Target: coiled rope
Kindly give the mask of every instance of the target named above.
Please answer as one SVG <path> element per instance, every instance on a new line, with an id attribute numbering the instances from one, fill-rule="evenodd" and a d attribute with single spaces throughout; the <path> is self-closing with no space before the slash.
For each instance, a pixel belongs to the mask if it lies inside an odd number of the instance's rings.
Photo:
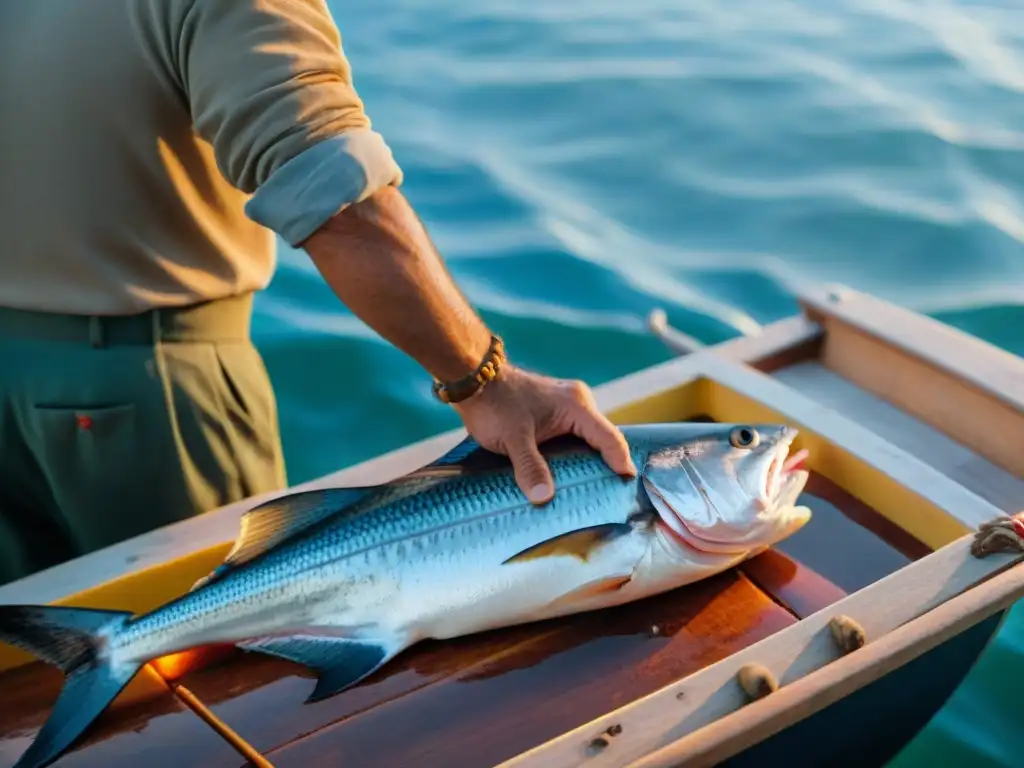
<path id="1" fill-rule="evenodd" d="M 978 558 L 997 552 L 1024 552 L 1024 512 L 1014 516 L 1005 515 L 988 522 L 982 523 L 975 534 L 971 547 L 971 553 Z"/>

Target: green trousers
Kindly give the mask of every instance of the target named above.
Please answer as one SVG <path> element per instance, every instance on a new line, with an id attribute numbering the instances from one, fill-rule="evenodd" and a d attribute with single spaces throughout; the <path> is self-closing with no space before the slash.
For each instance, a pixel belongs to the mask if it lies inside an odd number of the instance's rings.
<path id="1" fill-rule="evenodd" d="M 275 398 L 264 364 L 248 335 L 253 297 L 245 296 L 173 311 L 163 310 L 130 317 L 91 318 L 0 309 L 0 585 L 95 550 L 258 493 L 281 489 L 286 485 Z"/>

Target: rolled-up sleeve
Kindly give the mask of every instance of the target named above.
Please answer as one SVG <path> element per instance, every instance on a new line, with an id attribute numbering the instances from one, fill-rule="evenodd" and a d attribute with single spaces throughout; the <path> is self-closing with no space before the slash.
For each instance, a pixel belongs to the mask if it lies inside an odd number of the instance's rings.
<path id="1" fill-rule="evenodd" d="M 196 131 L 212 145 L 220 170 L 234 186 L 252 195 L 245 210 L 250 218 L 274 231 L 296 246 L 342 209 L 368 197 L 384 186 L 402 184 L 402 173 L 382 135 L 373 130 L 353 83 L 350 65 L 343 52 L 339 30 L 323 0 L 194 0 L 182 20 L 176 60 Z"/>

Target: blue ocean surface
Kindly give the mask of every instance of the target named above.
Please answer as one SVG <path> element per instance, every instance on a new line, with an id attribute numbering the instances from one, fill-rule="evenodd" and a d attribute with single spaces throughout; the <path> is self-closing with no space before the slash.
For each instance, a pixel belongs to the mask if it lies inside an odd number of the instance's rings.
<path id="1" fill-rule="evenodd" d="M 804 282 L 841 282 L 943 320 L 1024 356 L 1024 5 L 1018 0 L 960 1 L 860 0 L 613 1 L 401 0 L 350 3 L 330 2 L 371 120 L 390 143 L 407 176 L 404 188 L 465 291 L 520 364 L 555 375 L 581 378 L 594 385 L 670 358 L 644 324 L 648 311 L 662 306 L 673 324 L 707 343 L 719 342 L 797 312 L 794 293 Z M 426 374 L 355 319 L 333 296 L 304 254 L 280 244 L 278 274 L 256 305 L 255 333 L 276 387 L 290 482 L 301 482 L 459 425 L 452 411 L 432 401 Z M 961 688 L 895 765 L 1019 766 L 1024 715 L 1024 607 L 1018 606 Z"/>

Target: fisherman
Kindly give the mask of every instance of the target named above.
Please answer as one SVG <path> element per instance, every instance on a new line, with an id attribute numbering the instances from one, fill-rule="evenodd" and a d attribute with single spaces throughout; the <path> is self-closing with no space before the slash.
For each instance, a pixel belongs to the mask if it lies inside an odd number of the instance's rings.
<path id="1" fill-rule="evenodd" d="M 485 447 L 510 456 L 520 488 L 537 505 L 551 500 L 554 482 L 536 443 L 571 432 L 593 445 L 616 473 L 635 474 L 622 434 L 599 412 L 586 385 L 529 373 L 508 362 L 501 342 L 457 289 L 419 219 L 401 192 L 402 173 L 382 135 L 373 130 L 353 82 L 337 28 L 323 0 L 109 0 L 100 4 L 35 0 L 0 5 L 0 234 L 0 583 L 231 502 L 287 486 L 274 395 L 262 360 L 249 338 L 253 294 L 269 285 L 274 263 L 274 233 L 305 250 L 342 303 L 384 338 L 414 359 L 434 378 L 434 394 L 455 409 L 467 430 Z"/>

